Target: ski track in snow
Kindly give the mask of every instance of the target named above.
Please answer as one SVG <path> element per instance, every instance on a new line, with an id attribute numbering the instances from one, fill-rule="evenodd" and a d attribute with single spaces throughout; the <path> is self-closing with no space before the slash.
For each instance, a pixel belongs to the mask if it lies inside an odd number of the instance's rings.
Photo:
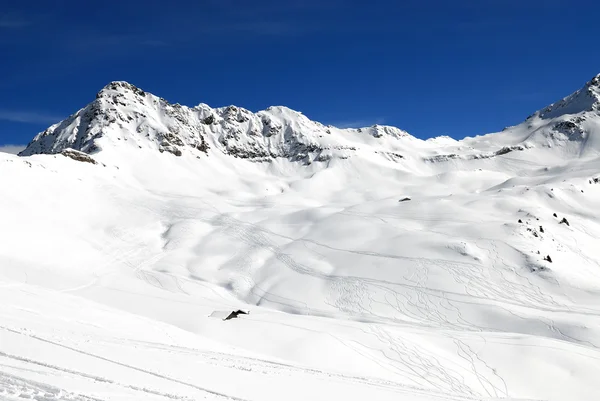
<path id="1" fill-rule="evenodd" d="M 252 358 L 246 358 L 215 352 L 209 352 L 174 346 L 169 346 L 153 343 L 143 343 L 144 347 L 161 349 L 171 353 L 190 354 L 200 358 L 206 363 L 246 371 L 257 371 L 264 375 L 294 373 L 352 382 L 375 387 L 379 387 L 402 393 L 423 393 L 433 398 L 454 399 L 441 392 L 437 395 L 433 392 L 427 392 L 418 387 L 404 386 L 393 382 L 372 378 L 347 376 L 308 368 L 302 368 L 290 365 Z M 64 390 L 30 380 L 25 380 L 13 375 L 0 372 L 0 383 L 5 387 L 4 396 L 8 398 L 11 394 L 16 399 L 29 398 L 39 400 L 66 399 L 71 400 L 97 400 L 97 399 L 70 393 Z M 197 390 L 200 396 L 205 393 L 220 399 L 239 400 L 244 399 L 226 395 L 189 383 L 144 369 L 100 356 L 34 335 L 4 327 L 0 329 L 16 334 L 26 336 L 64 349 L 150 375 L 156 378 L 176 383 Z M 59 374 L 68 375 L 126 388 L 142 393 L 173 399 L 191 399 L 149 388 L 142 388 L 117 382 L 107 378 L 93 375 L 34 360 L 0 352 L 0 358 L 17 361 L 55 371 Z M 431 370 L 432 364 L 421 357 L 416 352 L 411 354 L 414 360 L 407 360 L 406 368 L 423 378 L 432 374 Z M 440 368 L 440 373 L 451 385 L 453 378 Z M 108 342 L 115 342 L 112 338 Z"/>

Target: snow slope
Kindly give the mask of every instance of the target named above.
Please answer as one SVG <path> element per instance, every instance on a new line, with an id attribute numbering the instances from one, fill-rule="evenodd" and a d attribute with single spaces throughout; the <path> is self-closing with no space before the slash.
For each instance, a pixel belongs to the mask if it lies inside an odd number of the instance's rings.
<path id="1" fill-rule="evenodd" d="M 75 400 L 186 400 L 209 399 L 260 400 L 399 400 L 597 400 L 600 365 L 600 268 L 596 242 L 600 234 L 600 163 L 598 77 L 581 90 L 502 132 L 458 141 L 445 137 L 422 141 L 397 128 L 381 126 L 343 130 L 323 125 L 282 106 L 255 113 L 237 107 L 177 106 L 124 82 L 111 83 L 86 107 L 35 137 L 20 157 L 0 153 L 0 399 Z M 234 309 L 251 311 L 227 322 L 211 316 Z"/>

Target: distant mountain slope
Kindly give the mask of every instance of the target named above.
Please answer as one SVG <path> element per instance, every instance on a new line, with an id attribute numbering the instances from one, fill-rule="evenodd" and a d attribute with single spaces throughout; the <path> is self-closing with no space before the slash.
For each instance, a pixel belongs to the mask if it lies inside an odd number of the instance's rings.
<path id="1" fill-rule="evenodd" d="M 503 132 L 465 140 L 468 144 L 479 145 L 483 142 L 508 143 L 514 144 L 521 143 L 530 147 L 547 148 L 552 148 L 568 157 L 579 157 L 592 156 L 600 154 L 600 74 L 588 82 L 579 90 L 559 101 L 532 114 L 521 124 L 506 128 Z"/>

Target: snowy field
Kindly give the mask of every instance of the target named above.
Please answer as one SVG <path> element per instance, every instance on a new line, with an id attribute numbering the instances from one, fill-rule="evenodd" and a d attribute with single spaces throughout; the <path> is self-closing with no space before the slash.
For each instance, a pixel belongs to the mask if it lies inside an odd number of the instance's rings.
<path id="1" fill-rule="evenodd" d="M 582 136 L 554 133 L 556 124 L 574 115 L 589 115 L 586 104 L 574 110 L 540 112 L 524 123 L 500 133 L 459 141 L 444 137 L 423 142 L 395 129 L 378 140 L 378 132 L 330 129 L 332 154 L 309 163 L 278 156 L 267 162 L 227 155 L 218 136 L 207 135 L 208 152 L 184 150 L 182 156 L 157 151 L 157 145 L 134 128 L 104 126 L 104 136 L 93 143 L 102 150 L 91 153 L 98 164 L 80 162 L 59 154 L 35 154 L 24 158 L 0 153 L 0 399 L 5 400 L 483 400 L 600 400 L 600 216 L 600 182 L 600 137 L 592 118 L 584 119 Z M 282 125 L 305 130 L 309 120 L 281 107 L 270 112 Z M 74 146 L 76 121 L 51 140 L 65 148 Z M 251 313 L 224 322 L 211 313 L 245 309 Z M 255 146 L 241 140 L 241 147 L 272 146 L 273 139 Z"/>

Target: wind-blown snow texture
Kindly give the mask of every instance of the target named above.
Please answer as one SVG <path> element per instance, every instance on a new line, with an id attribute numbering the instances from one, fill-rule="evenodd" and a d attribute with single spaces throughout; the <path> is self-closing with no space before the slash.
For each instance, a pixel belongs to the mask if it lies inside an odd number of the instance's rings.
<path id="1" fill-rule="evenodd" d="M 193 108 L 172 104 L 122 81 L 108 84 L 88 106 L 38 135 L 20 155 L 0 155 L 0 399 L 75 400 L 186 400 L 209 399 L 258 400 L 487 400 L 491 399 L 596 400 L 600 370 L 600 259 L 598 254 L 600 187 L 600 83 L 596 77 L 581 90 L 502 132 L 458 141 L 445 137 L 422 141 L 397 128 L 382 126 L 348 130 L 325 126 L 282 106 L 255 113 L 237 107 L 213 108 L 203 104 Z M 212 317 L 237 309 L 251 312 L 228 321 Z"/>

